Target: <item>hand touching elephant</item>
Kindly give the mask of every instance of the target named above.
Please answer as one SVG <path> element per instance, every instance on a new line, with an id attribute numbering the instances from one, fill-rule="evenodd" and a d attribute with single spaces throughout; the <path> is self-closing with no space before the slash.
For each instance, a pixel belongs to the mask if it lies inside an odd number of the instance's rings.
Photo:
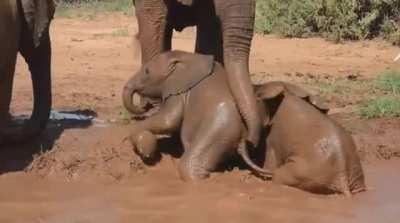
<path id="1" fill-rule="evenodd" d="M 326 193 L 331 192 L 341 192 L 348 196 L 354 193 L 365 189 L 363 170 L 352 138 L 345 130 L 326 115 L 327 108 L 321 104 L 318 98 L 311 96 L 300 88 L 293 85 L 281 82 L 270 82 L 263 85 L 256 86 L 256 94 L 260 102 L 264 102 L 265 108 L 270 116 L 267 126 L 269 133 L 267 137 L 267 145 L 266 166 L 273 171 L 273 180 L 278 183 L 296 187 L 309 191 Z"/>
<path id="2" fill-rule="evenodd" d="M 207 177 L 211 171 L 214 171 L 221 162 L 236 154 L 240 143 L 240 153 L 247 163 L 256 170 L 269 174 L 256 166 L 248 157 L 244 142 L 244 138 L 246 130 L 227 84 L 225 71 L 221 65 L 214 61 L 213 57 L 199 54 L 185 53 L 181 51 L 172 51 L 165 53 L 159 54 L 143 66 L 139 72 L 129 80 L 124 89 L 123 100 L 129 111 L 135 114 L 142 114 L 158 104 L 159 108 L 158 112 L 146 119 L 135 123 L 132 131 L 131 140 L 138 153 L 147 157 L 152 156 L 156 151 L 156 139 L 155 134 L 171 134 L 180 131 L 182 142 L 185 150 L 180 162 L 179 171 L 182 178 L 186 180 L 191 179 L 195 180 Z"/>
<path id="3" fill-rule="evenodd" d="M 248 132 L 246 135 L 246 140 L 255 146 L 258 144 L 261 127 L 261 121 L 257 109 L 257 104 L 250 78 L 248 64 L 250 47 L 253 35 L 255 11 L 255 0 L 134 0 L 139 29 L 138 37 L 142 47 L 142 63 L 145 64 L 152 58 L 159 53 L 171 50 L 171 42 L 172 34 L 174 29 L 179 31 L 188 26 L 197 26 L 196 52 L 201 54 L 214 55 L 216 61 L 224 65 L 228 74 L 226 78 L 236 103 L 243 118 Z"/>
<path id="4" fill-rule="evenodd" d="M 0 138 L 4 138 L 4 140 L 13 140 L 17 141 L 38 135 L 45 127 L 48 120 L 51 107 L 51 81 L 50 77 L 51 55 L 51 50 L 49 32 L 49 25 L 54 13 L 54 4 L 52 0 L 2 0 L 0 3 L 0 54 L 1 58 L 0 63 Z M 11 118 L 9 112 L 15 68 L 16 58 L 18 52 L 20 52 L 28 64 L 32 78 L 34 97 L 34 107 L 31 118 L 24 126 L 22 130 L 6 129 Z"/>

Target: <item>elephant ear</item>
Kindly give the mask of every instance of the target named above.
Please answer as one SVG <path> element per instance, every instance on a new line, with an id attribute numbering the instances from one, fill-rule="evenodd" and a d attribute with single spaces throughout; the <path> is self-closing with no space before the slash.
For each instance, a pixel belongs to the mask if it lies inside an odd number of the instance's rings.
<path id="1" fill-rule="evenodd" d="M 282 81 L 282 83 L 285 87 L 285 89 L 286 91 L 291 93 L 296 96 L 305 99 L 307 98 L 311 95 L 308 92 L 301 88 L 295 85 L 288 83 L 283 83 Z"/>
<path id="2" fill-rule="evenodd" d="M 258 85 L 254 86 L 256 96 L 258 101 L 271 100 L 277 101 L 276 100 L 283 97 L 285 92 L 285 88 L 283 83 L 278 81 L 272 81 L 274 82 L 270 82 L 260 85 Z M 263 106 L 258 110 L 263 114 L 269 114 L 265 116 L 264 115 L 262 122 L 263 126 L 265 127 L 269 126 L 272 122 L 271 116 L 273 112 L 274 114 L 273 108 L 262 103 L 265 106 Z M 271 102 L 266 102 L 269 103 L 273 103 Z"/>
<path id="3" fill-rule="evenodd" d="M 285 83 L 286 90 L 296 96 L 301 98 L 311 104 L 316 108 L 321 111 L 321 112 L 326 114 L 329 110 L 329 108 L 327 104 L 319 97 L 314 95 L 311 95 L 310 93 L 295 85 L 287 83 Z"/>
<path id="4" fill-rule="evenodd" d="M 306 91 L 299 87 L 295 85 L 278 81 L 274 81 L 261 85 L 255 86 L 256 91 L 256 95 L 259 100 L 263 100 L 267 99 L 268 100 L 273 99 L 279 96 L 283 96 L 288 93 L 304 100 L 312 105 L 317 109 L 326 115 L 328 113 L 329 109 L 328 105 L 319 97 L 312 95 Z M 269 123 L 264 123 L 265 125 Z"/>
<path id="5" fill-rule="evenodd" d="M 41 38 L 43 34 L 49 25 L 52 18 L 53 18 L 55 10 L 55 5 L 53 0 L 21 0 L 21 3 L 24 14 L 25 19 L 27 23 L 28 27 L 32 33 L 32 37 L 34 42 L 35 47 L 39 46 Z"/>
<path id="6" fill-rule="evenodd" d="M 257 99 L 272 99 L 279 96 L 280 95 L 284 94 L 285 87 L 284 86 L 282 83 L 283 82 L 273 81 L 275 82 L 270 82 L 265 84 L 259 85 L 255 87 Z"/>
<path id="7" fill-rule="evenodd" d="M 329 110 L 329 107 L 327 103 L 323 101 L 320 97 L 314 96 L 309 96 L 308 99 L 309 102 L 315 107 L 322 112 L 322 113 L 327 114 Z"/>
<path id="8" fill-rule="evenodd" d="M 163 91 L 163 101 L 174 95 L 179 95 L 187 92 L 198 84 L 207 77 L 212 74 L 214 66 L 214 57 L 210 55 L 195 54 L 191 53 L 187 53 L 180 51 L 173 51 L 168 54 L 170 63 L 174 65 L 164 82 L 162 87 Z"/>
<path id="9" fill-rule="evenodd" d="M 192 5 L 194 0 L 178 0 L 178 2 L 180 2 L 182 4 L 187 6 L 191 6 Z"/>
<path id="10" fill-rule="evenodd" d="M 316 108 L 321 111 L 321 112 L 326 114 L 329 110 L 329 108 L 327 104 L 319 97 L 314 95 L 311 95 L 310 93 L 295 85 L 287 83 L 284 83 L 285 87 L 287 92 L 289 92 L 294 95 L 300 98 L 301 98 L 311 104 Z"/>

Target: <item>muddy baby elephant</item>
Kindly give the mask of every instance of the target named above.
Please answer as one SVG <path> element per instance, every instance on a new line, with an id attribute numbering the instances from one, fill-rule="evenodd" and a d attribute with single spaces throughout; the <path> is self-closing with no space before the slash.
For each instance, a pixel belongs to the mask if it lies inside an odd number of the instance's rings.
<path id="1" fill-rule="evenodd" d="M 179 132 L 184 148 L 184 152 L 179 165 L 179 173 L 184 180 L 194 180 L 206 178 L 218 165 L 229 157 L 235 155 L 239 144 L 240 153 L 247 163 L 255 170 L 264 171 L 253 164 L 248 156 L 245 146 L 246 129 L 229 88 L 225 70 L 219 63 L 215 62 L 213 56 L 209 56 L 178 51 L 170 51 L 156 56 L 142 67 L 139 72 L 130 79 L 123 90 L 123 99 L 125 107 L 134 114 L 143 114 L 156 106 L 160 109 L 154 114 L 144 120 L 135 123 L 130 138 L 135 148 L 136 152 L 146 157 L 151 157 L 156 151 L 156 134 L 170 134 Z"/>
<path id="2" fill-rule="evenodd" d="M 270 114 L 266 126 L 268 131 L 266 140 L 267 150 L 265 167 L 273 173 L 272 178 L 276 183 L 297 187 L 309 191 L 320 193 L 343 193 L 347 196 L 365 189 L 363 170 L 352 137 L 345 130 L 326 115 L 327 109 L 316 97 L 312 96 L 297 86 L 281 82 L 270 82 L 256 87 L 256 94 L 260 102 L 264 104 L 266 110 L 265 114 Z"/>

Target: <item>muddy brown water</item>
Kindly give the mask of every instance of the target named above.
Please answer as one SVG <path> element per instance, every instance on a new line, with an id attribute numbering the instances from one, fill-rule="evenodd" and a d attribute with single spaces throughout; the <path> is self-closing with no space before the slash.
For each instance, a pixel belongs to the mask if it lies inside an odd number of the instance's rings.
<path id="1" fill-rule="evenodd" d="M 259 182 L 246 183 L 240 182 L 234 174 L 224 177 L 217 182 L 206 182 L 195 185 L 181 182 L 174 177 L 155 171 L 145 176 L 137 176 L 126 182 L 118 184 L 111 184 L 82 181 L 76 182 L 66 182 L 58 180 L 39 180 L 33 176 L 29 176 L 18 174 L 0 177 L 0 222 L 38 222 L 74 223 L 83 222 L 146 222 L 367 222 L 374 222 L 397 223 L 400 216 L 400 197 L 398 191 L 398 186 L 400 182 L 396 169 L 400 169 L 400 162 L 397 160 L 392 162 L 382 163 L 372 166 L 366 166 L 367 177 L 370 190 L 351 199 L 347 199 L 340 196 L 322 196 L 310 194 L 290 188 L 276 186 Z"/>
<path id="2" fill-rule="evenodd" d="M 399 173 L 400 159 L 394 158 L 388 161 L 376 161 L 364 163 L 368 191 L 356 195 L 350 199 L 337 195 L 315 195 L 292 188 L 275 185 L 252 176 L 245 170 L 236 170 L 215 174 L 209 179 L 199 183 L 185 183 L 180 180 L 176 171 L 176 159 L 166 154 L 160 163 L 152 167 L 146 167 L 144 171 L 134 171 L 119 180 L 104 177 L 107 171 L 94 172 L 88 171 L 81 177 L 69 178 L 62 174 L 63 169 L 74 167 L 71 163 L 44 177 L 34 171 L 25 172 L 21 171 L 7 173 L 0 176 L 0 223 L 84 223 L 169 222 L 304 222 L 332 222 L 397 223 L 400 218 L 400 197 L 398 190 L 400 183 Z M 101 150 L 102 146 L 123 149 L 118 146 L 122 138 L 112 136 L 121 134 L 127 130 L 119 128 L 112 129 L 93 127 L 89 131 L 85 129 L 75 129 L 67 130 L 57 139 L 53 153 L 59 153 L 63 158 L 78 149 L 93 154 L 97 150 Z M 50 160 L 62 163 L 57 156 L 45 155 L 46 163 L 39 168 L 54 169 Z M 78 167 L 86 161 L 81 157 L 89 157 L 93 155 L 81 155 L 80 162 L 71 162 Z M 114 169 L 117 165 L 105 165 L 105 169 Z M 130 156 L 127 152 L 124 156 Z"/>

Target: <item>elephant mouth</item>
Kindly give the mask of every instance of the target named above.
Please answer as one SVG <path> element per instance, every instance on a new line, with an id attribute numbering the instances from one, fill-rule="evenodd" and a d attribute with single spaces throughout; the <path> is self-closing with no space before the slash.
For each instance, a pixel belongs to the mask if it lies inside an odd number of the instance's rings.
<path id="1" fill-rule="evenodd" d="M 148 97 L 144 97 L 144 96 L 136 92 L 132 95 L 132 103 L 135 108 L 135 112 L 132 116 L 136 119 L 143 119 L 150 116 L 155 113 L 158 109 L 160 104 L 160 100 L 155 98 Z"/>

